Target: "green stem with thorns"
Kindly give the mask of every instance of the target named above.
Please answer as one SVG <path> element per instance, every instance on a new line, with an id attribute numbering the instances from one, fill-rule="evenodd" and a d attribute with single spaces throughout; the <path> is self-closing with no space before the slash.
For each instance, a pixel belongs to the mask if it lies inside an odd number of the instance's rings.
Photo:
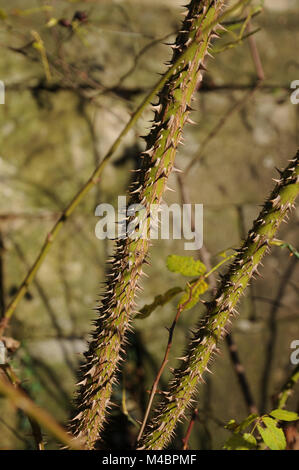
<path id="1" fill-rule="evenodd" d="M 8 324 L 18 305 L 25 295 L 52 246 L 58 234 L 67 220 L 85 196 L 99 181 L 104 169 L 123 140 L 123 139 L 136 123 L 145 109 L 171 77 L 180 64 L 184 62 L 197 44 L 197 37 L 191 39 L 191 42 L 183 49 L 181 53 L 177 53 L 171 66 L 140 104 L 103 159 L 95 169 L 90 177 L 73 198 L 61 214 L 58 220 L 47 235 L 40 252 L 26 275 L 17 292 L 6 310 L 0 325 L 0 337 L 2 336 Z M 239 8 L 249 3 L 252 0 L 240 0 L 233 6 L 224 12 L 221 16 L 214 19 L 206 24 L 202 28 L 201 35 L 209 34 L 213 28 L 223 21 L 235 11 Z M 208 4 L 213 2 L 202 1 L 198 1 L 194 3 Z M 217 1 L 215 5 L 223 4 L 223 1 Z"/>
<path id="2" fill-rule="evenodd" d="M 108 409 L 116 372 L 123 355 L 126 338 L 135 309 L 135 296 L 149 249 L 149 233 L 151 228 L 150 213 L 153 204 L 159 205 L 163 194 L 167 188 L 166 184 L 173 167 L 177 147 L 180 142 L 183 126 L 187 122 L 193 94 L 202 78 L 203 63 L 216 28 L 224 2 L 215 0 L 192 0 L 187 8 L 187 13 L 180 32 L 173 47 L 174 51 L 170 65 L 171 75 L 165 82 L 158 96 L 158 104 L 154 106 L 155 116 L 151 130 L 146 139 L 146 149 L 142 154 L 142 167 L 137 171 L 135 180 L 132 186 L 129 205 L 138 204 L 143 207 L 142 224 L 138 221 L 136 228 L 142 228 L 143 237 L 126 236 L 118 238 L 112 264 L 112 270 L 106 283 L 107 288 L 100 307 L 95 330 L 87 352 L 85 364 L 81 367 L 81 379 L 76 404 L 76 416 L 72 419 L 71 428 L 74 434 L 83 439 L 86 449 L 93 449 L 97 446 Z M 128 216 L 130 222 L 136 222 L 135 216 Z M 245 2 L 238 2 L 239 6 Z"/>
<path id="3" fill-rule="evenodd" d="M 294 205 L 295 200 L 299 193 L 299 150 L 296 156 L 281 175 L 274 189 L 248 234 L 247 238 L 238 253 L 227 274 L 223 279 L 212 302 L 207 303 L 208 312 L 200 321 L 194 332 L 185 356 L 182 360 L 181 365 L 174 372 L 174 376 L 167 391 L 157 409 L 152 420 L 148 425 L 140 442 L 139 449 L 163 449 L 170 440 L 177 423 L 182 419 L 187 408 L 191 404 L 199 382 L 203 380 L 203 374 L 207 371 L 210 360 L 217 351 L 217 343 L 226 333 L 226 326 L 230 321 L 230 317 L 236 314 L 235 307 L 253 275 L 258 272 L 258 267 L 264 255 L 269 249 L 270 243 L 274 238 L 276 232 L 282 221 L 287 217 L 290 210 Z"/>

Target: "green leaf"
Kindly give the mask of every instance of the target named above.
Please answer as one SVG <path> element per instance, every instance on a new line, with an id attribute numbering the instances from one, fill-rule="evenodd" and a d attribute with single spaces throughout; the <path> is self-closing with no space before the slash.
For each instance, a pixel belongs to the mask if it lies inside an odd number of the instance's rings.
<path id="1" fill-rule="evenodd" d="M 142 309 L 140 311 L 135 317 L 137 319 L 144 319 L 148 317 L 158 306 L 162 306 L 169 302 L 171 299 L 183 290 L 181 287 L 175 287 L 170 289 L 165 293 L 161 295 L 157 295 L 152 303 L 144 305 Z"/>
<path id="2" fill-rule="evenodd" d="M 256 448 L 257 444 L 256 440 L 254 436 L 248 433 L 243 433 L 245 434 L 233 434 L 227 441 L 224 446 L 224 449 L 229 450 L 252 450 Z"/>
<path id="3" fill-rule="evenodd" d="M 295 412 L 285 410 L 281 409 L 275 409 L 269 413 L 271 416 L 279 420 L 284 421 L 295 421 L 299 419 L 299 415 Z"/>
<path id="4" fill-rule="evenodd" d="M 262 420 L 266 427 L 264 428 L 259 425 L 257 426 L 260 434 L 264 442 L 269 449 L 274 450 L 284 450 L 286 447 L 286 441 L 285 436 L 282 429 L 278 428 L 276 420 L 269 417 L 263 417 Z"/>
<path id="5" fill-rule="evenodd" d="M 225 429 L 228 429 L 236 433 L 239 433 L 249 427 L 259 416 L 256 414 L 250 414 L 244 421 L 239 424 L 233 419 L 231 419 L 225 427 Z"/>
<path id="6" fill-rule="evenodd" d="M 206 271 L 206 266 L 202 262 L 198 260 L 194 260 L 191 256 L 169 255 L 167 258 L 167 267 L 171 272 L 175 272 L 183 274 L 185 276 L 199 276 L 203 275 Z"/>
<path id="7" fill-rule="evenodd" d="M 32 47 L 33 47 L 38 50 L 40 51 L 44 48 L 43 47 L 40 42 L 35 41 L 32 43 Z"/>
<path id="8" fill-rule="evenodd" d="M 238 429 L 239 425 L 238 424 L 235 420 L 236 419 L 232 419 L 227 423 L 228 424 L 224 426 L 224 428 L 229 430 L 234 431 L 237 429 Z"/>
<path id="9" fill-rule="evenodd" d="M 200 280 L 200 281 L 197 280 L 187 284 L 184 295 L 181 298 L 178 304 L 178 307 L 182 305 L 184 305 L 183 311 L 191 309 L 194 306 L 198 303 L 201 294 L 202 294 L 208 289 L 208 285 L 204 280 Z M 194 287 L 195 283 L 197 285 Z"/>
<path id="10" fill-rule="evenodd" d="M 250 414 L 239 426 L 239 430 L 242 431 L 244 430 L 258 418 L 258 415 L 256 414 Z"/>

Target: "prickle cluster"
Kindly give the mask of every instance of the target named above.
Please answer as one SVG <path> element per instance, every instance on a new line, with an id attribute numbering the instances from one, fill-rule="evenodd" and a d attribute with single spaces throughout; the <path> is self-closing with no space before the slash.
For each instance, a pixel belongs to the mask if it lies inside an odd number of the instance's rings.
<path id="1" fill-rule="evenodd" d="M 189 121 L 190 106 L 193 94 L 202 78 L 205 57 L 209 54 L 209 47 L 212 37 L 216 35 L 217 26 L 209 27 L 217 19 L 224 2 L 217 0 L 192 0 L 186 8 L 186 15 L 182 25 L 182 29 L 173 45 L 173 56 L 169 66 L 177 63 L 179 56 L 184 56 L 158 95 L 158 103 L 153 106 L 155 113 L 151 130 L 145 138 L 146 148 L 141 156 L 142 162 L 141 168 L 137 170 L 135 180 L 131 188 L 129 205 L 140 204 L 146 209 L 145 226 L 147 233 L 150 229 L 149 217 L 151 204 L 159 204 L 167 187 L 168 176 L 173 169 L 176 150 L 182 139 L 181 135 L 184 124 Z M 117 239 L 114 256 L 111 262 L 111 271 L 106 282 L 106 289 L 95 323 L 95 328 L 80 373 L 81 378 L 76 399 L 76 414 L 70 424 L 70 430 L 84 441 L 86 449 L 94 449 L 105 421 L 106 414 L 110 406 L 110 399 L 116 372 L 123 357 L 126 336 L 130 328 L 130 323 L 134 313 L 136 292 L 140 288 L 139 284 L 143 271 L 143 266 L 147 261 L 149 242 L 146 237 L 139 238 L 128 237 Z M 136 230 L 140 229 L 139 222 L 136 223 Z"/>
<path id="2" fill-rule="evenodd" d="M 174 431 L 176 424 L 183 419 L 187 409 L 192 403 L 199 382 L 203 382 L 203 373 L 209 372 L 208 365 L 213 356 L 218 352 L 217 345 L 218 341 L 227 333 L 226 328 L 230 322 L 230 318 L 237 313 L 235 309 L 237 303 L 252 277 L 259 273 L 258 268 L 265 253 L 269 252 L 269 245 L 281 223 L 287 218 L 290 210 L 294 206 L 294 202 L 299 193 L 299 150 L 296 156 L 284 171 L 280 172 L 280 176 L 275 187 L 254 224 L 226 275 L 222 278 L 213 301 L 207 304 L 207 313 L 200 321 L 191 338 L 185 357 L 181 358 L 181 365 L 173 372 L 174 376 L 170 384 L 169 390 L 164 394 L 160 403 L 139 444 L 139 449 L 161 449 L 167 445 Z"/>

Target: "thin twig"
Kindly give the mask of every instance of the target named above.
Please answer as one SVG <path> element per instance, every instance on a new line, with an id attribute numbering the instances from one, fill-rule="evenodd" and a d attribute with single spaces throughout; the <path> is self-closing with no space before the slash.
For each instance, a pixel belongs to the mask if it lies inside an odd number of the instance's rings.
<path id="1" fill-rule="evenodd" d="M 40 426 L 39 425 L 30 415 L 28 415 L 28 419 L 31 426 L 33 436 L 35 441 L 37 450 L 45 450 L 44 445 L 43 438 Z M 6 364 L 2 366 L 2 367 L 7 377 L 11 383 L 14 387 L 20 390 L 30 398 L 28 392 L 23 388 L 21 384 L 21 380 L 18 378 L 16 374 L 10 366 L 9 364 Z"/>
<path id="2" fill-rule="evenodd" d="M 121 402 L 122 406 L 122 410 L 123 414 L 127 417 L 128 421 L 136 427 L 139 428 L 138 422 L 131 416 L 127 408 L 126 399 L 126 391 L 125 380 L 125 376 L 123 373 L 122 397 L 122 401 Z"/>
<path id="3" fill-rule="evenodd" d="M 80 441 L 65 431 L 54 419 L 48 412 L 38 406 L 22 391 L 16 388 L 6 379 L 6 381 L 0 374 L 0 393 L 8 398 L 12 404 L 23 411 L 27 415 L 49 431 L 62 443 L 74 450 L 78 450 L 82 449 Z"/>
<path id="4" fill-rule="evenodd" d="M 205 149 L 211 141 L 215 138 L 231 116 L 242 109 L 252 97 L 260 87 L 260 83 L 257 83 L 254 87 L 247 92 L 242 98 L 242 99 L 233 104 L 225 113 L 211 130 L 202 142 L 200 147 L 200 151 L 198 153 L 191 161 L 184 171 L 184 176 L 187 176 L 190 171 L 202 156 Z"/>
<path id="5" fill-rule="evenodd" d="M 181 314 L 184 309 L 188 304 L 191 300 L 193 291 L 197 287 L 198 283 L 202 281 L 202 276 L 196 282 L 190 285 L 189 294 L 187 299 L 183 304 L 179 304 L 176 315 L 171 326 L 169 330 L 169 335 L 167 344 L 163 360 L 157 374 L 152 386 L 148 403 L 146 410 L 140 430 L 137 438 L 137 442 L 140 440 L 147 422 L 148 418 L 156 391 L 162 374 L 168 362 L 169 355 L 172 345 L 173 334 Z"/>
<path id="6" fill-rule="evenodd" d="M 189 424 L 187 430 L 185 437 L 182 440 L 183 445 L 182 450 L 188 450 L 189 444 L 189 440 L 194 426 L 195 422 L 198 417 L 198 410 L 196 407 L 193 411 Z"/>
<path id="7" fill-rule="evenodd" d="M 234 91 L 240 91 L 252 89 L 256 88 L 256 82 L 255 80 L 249 83 L 230 83 L 216 84 L 209 82 L 204 81 L 200 89 L 200 92 L 205 92 L 207 93 L 229 91 L 227 90 Z M 275 92 L 276 90 L 280 90 L 285 91 L 289 94 L 290 85 L 286 83 L 284 84 L 266 83 L 264 82 L 260 85 L 259 89 L 264 91 Z"/>
<path id="8" fill-rule="evenodd" d="M 277 408 L 281 409 L 284 408 L 288 399 L 293 392 L 293 389 L 295 385 L 299 382 L 299 365 L 297 365 L 293 370 L 285 383 L 282 388 L 277 398 Z"/>
<path id="9" fill-rule="evenodd" d="M 277 323 L 277 318 L 279 302 L 283 301 L 285 294 L 289 284 L 289 280 L 293 274 L 297 265 L 297 259 L 293 257 L 290 260 L 284 272 L 270 311 L 267 323 L 267 331 L 269 331 L 269 336 L 265 348 L 265 356 L 261 381 L 261 403 L 260 408 L 262 413 L 266 412 L 267 406 L 269 385 L 272 371 L 273 369 L 273 361 L 278 339 L 278 333 L 279 329 Z"/>
<path id="10" fill-rule="evenodd" d="M 247 26 L 247 30 L 249 34 L 248 39 L 251 55 L 255 66 L 257 77 L 260 82 L 263 82 L 265 79 L 265 75 L 262 64 L 259 52 L 257 46 L 255 36 L 251 34 L 252 30 L 251 22 L 250 19 Z"/>
<path id="11" fill-rule="evenodd" d="M 258 414 L 258 410 L 254 400 L 248 380 L 245 371 L 244 367 L 240 360 L 239 354 L 238 353 L 238 349 L 233 337 L 232 332 L 226 335 L 225 339 L 229 352 L 232 363 L 244 398 L 248 409 L 250 413 Z"/>

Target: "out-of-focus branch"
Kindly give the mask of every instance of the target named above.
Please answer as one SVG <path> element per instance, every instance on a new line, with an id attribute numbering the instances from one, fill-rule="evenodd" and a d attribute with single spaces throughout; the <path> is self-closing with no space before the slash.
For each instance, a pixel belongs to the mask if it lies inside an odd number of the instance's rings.
<path id="1" fill-rule="evenodd" d="M 25 393 L 14 386 L 0 374 L 0 393 L 8 398 L 12 404 L 23 411 L 23 412 L 40 425 L 46 428 L 57 440 L 74 450 L 78 450 L 82 449 L 80 441 L 65 431 L 54 419 L 49 413 L 35 404 Z"/>
<path id="2" fill-rule="evenodd" d="M 287 401 L 293 392 L 294 387 L 299 381 L 299 365 L 298 364 L 293 370 L 291 374 L 283 386 L 277 398 L 277 408 L 284 408 L 286 404 Z"/>
<path id="3" fill-rule="evenodd" d="M 168 340 L 163 360 L 157 374 L 151 389 L 150 395 L 147 407 L 139 433 L 137 438 L 137 442 L 140 440 L 147 422 L 155 394 L 162 374 L 168 362 L 169 355 L 172 345 L 173 334 L 181 314 L 184 309 L 188 304 L 192 298 L 193 291 L 195 290 L 199 282 L 203 282 L 200 277 L 197 282 L 193 283 L 190 287 L 188 297 L 186 301 L 179 304 L 175 317 L 169 330 Z"/>
<path id="4" fill-rule="evenodd" d="M 239 111 L 243 108 L 256 92 L 260 85 L 258 82 L 252 89 L 250 88 L 242 99 L 238 101 L 226 111 L 224 115 L 223 115 L 201 143 L 200 150 L 197 154 L 191 161 L 184 171 L 184 175 L 187 176 L 190 171 L 202 156 L 204 151 L 208 145 L 218 134 L 232 115 Z"/>
<path id="5" fill-rule="evenodd" d="M 257 77 L 260 82 L 264 81 L 265 80 L 265 76 L 259 52 L 257 47 L 256 40 L 255 36 L 251 34 L 252 32 L 252 27 L 250 19 L 247 26 L 247 30 L 249 34 L 248 39 L 251 54 L 253 62 L 255 66 Z"/>
<path id="6" fill-rule="evenodd" d="M 29 415 L 28 414 L 28 419 L 31 426 L 32 432 L 33 437 L 35 441 L 37 450 L 45 450 L 43 438 L 40 426 L 39 426 L 38 422 Z M 13 386 L 21 391 L 27 396 L 30 398 L 27 391 L 22 387 L 21 382 L 21 381 L 17 376 L 13 370 L 9 365 L 10 364 L 5 364 L 2 368 L 4 371 L 9 380 Z"/>

